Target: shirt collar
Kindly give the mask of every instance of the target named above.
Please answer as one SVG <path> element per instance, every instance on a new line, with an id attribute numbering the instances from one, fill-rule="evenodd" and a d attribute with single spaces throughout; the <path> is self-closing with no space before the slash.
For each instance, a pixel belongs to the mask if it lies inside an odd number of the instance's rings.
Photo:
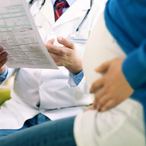
<path id="1" fill-rule="evenodd" d="M 66 0 L 70 7 L 76 0 Z M 52 0 L 53 6 L 55 4 L 56 0 Z M 63 0 L 58 0 L 61 1 Z"/>

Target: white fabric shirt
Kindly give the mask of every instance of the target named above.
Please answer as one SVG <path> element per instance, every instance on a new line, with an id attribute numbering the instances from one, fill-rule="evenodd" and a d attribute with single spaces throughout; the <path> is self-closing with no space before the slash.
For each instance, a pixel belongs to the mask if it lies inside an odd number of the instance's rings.
<path id="1" fill-rule="evenodd" d="M 78 115 L 75 120 L 74 127 L 74 133 L 77 145 L 80 146 L 145 146 L 145 126 L 143 114 L 143 108 L 141 104 L 134 100 L 129 98 L 123 102 L 119 105 L 107 111 L 102 113 L 95 110 L 91 110 L 87 112 Z M 101 65 L 104 62 L 112 59 L 118 57 L 125 57 L 125 53 L 121 49 L 107 29 L 105 23 L 103 13 L 99 18 L 95 27 L 91 33 L 85 52 L 83 63 L 83 67 L 85 76 L 86 77 L 89 88 L 95 79 L 99 79 L 102 75 L 94 72 L 94 69 Z"/>
<path id="2" fill-rule="evenodd" d="M 66 117 L 73 116 L 82 112 L 92 103 L 92 100 L 88 93 L 88 88 L 84 77 L 77 87 L 73 80 L 69 75 L 68 69 L 59 66 L 60 70 L 44 69 L 31 69 L 27 68 L 15 69 L 8 69 L 8 78 L 16 72 L 17 73 L 14 81 L 14 85 L 11 91 L 11 95 L 12 99 L 6 102 L 1 106 L 0 113 L 0 129 L 17 129 L 23 126 L 24 121 L 33 117 L 37 114 L 40 113 L 44 114 L 52 120 L 54 120 Z M 44 42 L 45 43 L 52 38 L 56 38 L 58 36 L 69 38 L 73 40 L 77 49 L 78 53 L 83 57 L 85 48 L 89 33 L 92 29 L 98 19 L 99 15 L 103 11 L 104 7 L 104 3 L 100 0 L 94 1 L 92 8 L 88 16 L 79 31 L 72 37 L 76 29 L 84 17 L 87 11 L 90 7 L 90 0 L 76 0 L 60 18 L 55 22 L 54 19 L 54 12 L 53 7 L 52 0 L 46 0 L 45 4 L 38 15 L 35 18 L 36 26 L 42 26 L 37 28 Z M 37 4 L 32 7 L 32 11 L 38 9 Z M 40 107 L 36 106 L 40 102 Z"/>

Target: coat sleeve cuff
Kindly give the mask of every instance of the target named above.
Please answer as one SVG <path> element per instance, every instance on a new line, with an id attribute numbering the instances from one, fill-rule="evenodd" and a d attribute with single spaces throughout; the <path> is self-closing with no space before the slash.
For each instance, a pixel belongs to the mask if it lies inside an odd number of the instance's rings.
<path id="1" fill-rule="evenodd" d="M 74 83 L 77 85 L 79 85 L 79 84 L 81 81 L 84 75 L 82 70 L 81 72 L 77 74 L 69 73 L 71 78 L 72 78 Z"/>
<path id="2" fill-rule="evenodd" d="M 5 80 L 7 78 L 8 72 L 8 67 L 6 65 L 6 68 L 3 74 L 0 75 L 0 84 L 2 84 Z"/>

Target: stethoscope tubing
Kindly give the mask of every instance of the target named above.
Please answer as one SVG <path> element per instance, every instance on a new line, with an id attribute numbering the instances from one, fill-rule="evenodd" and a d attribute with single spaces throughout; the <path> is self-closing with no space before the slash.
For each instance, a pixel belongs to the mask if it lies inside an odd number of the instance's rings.
<path id="1" fill-rule="evenodd" d="M 84 17 L 79 25 L 76 30 L 77 33 L 81 27 L 86 19 L 91 9 L 93 2 L 93 0 L 90 0 L 90 9 L 88 9 Z"/>
<path id="2" fill-rule="evenodd" d="M 93 0 L 90 0 L 90 9 L 88 9 L 84 17 L 81 22 L 78 26 L 76 30 L 77 33 L 81 27 L 86 19 L 91 9 L 93 2 Z M 39 9 L 34 16 L 35 17 L 39 12 L 44 5 L 46 1 L 47 0 L 43 0 L 43 1 Z M 30 0 L 29 5 L 31 7 L 35 1 L 36 0 Z"/>
<path id="3" fill-rule="evenodd" d="M 34 0 L 30 0 L 29 5 L 34 5 L 32 4 L 36 1 Z M 42 1 L 41 7 L 44 6 L 44 5 L 46 1 L 47 0 L 43 0 L 43 3 Z"/>

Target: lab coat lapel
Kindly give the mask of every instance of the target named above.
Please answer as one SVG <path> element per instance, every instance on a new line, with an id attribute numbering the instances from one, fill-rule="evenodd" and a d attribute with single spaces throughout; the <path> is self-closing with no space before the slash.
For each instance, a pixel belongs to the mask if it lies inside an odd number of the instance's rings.
<path id="1" fill-rule="evenodd" d="M 46 2 L 41 11 L 42 13 L 46 18 L 51 25 L 52 26 L 54 24 L 55 20 L 54 15 L 54 11 L 53 7 L 52 0 L 46 0 Z"/>
<path id="2" fill-rule="evenodd" d="M 84 14 L 83 10 L 84 11 L 87 11 L 90 7 L 90 0 L 76 0 L 72 5 L 70 8 L 68 8 L 66 12 L 62 15 L 61 16 L 54 24 L 53 27 L 55 27 L 62 24 L 77 18 L 83 16 Z M 84 6 L 83 4 L 84 2 Z"/>

